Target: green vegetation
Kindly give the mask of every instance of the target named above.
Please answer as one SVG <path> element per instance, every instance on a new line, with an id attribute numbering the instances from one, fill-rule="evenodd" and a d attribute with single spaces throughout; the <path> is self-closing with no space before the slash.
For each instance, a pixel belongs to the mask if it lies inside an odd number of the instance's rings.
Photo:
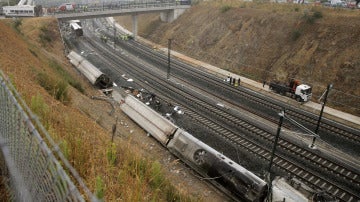
<path id="1" fill-rule="evenodd" d="M 33 50 L 29 48 L 30 49 L 28 49 L 30 53 L 36 57 L 38 57 L 37 53 Z"/>
<path id="2" fill-rule="evenodd" d="M 49 63 L 49 66 L 56 71 L 58 75 L 60 78 L 68 83 L 80 92 L 83 93 L 84 93 L 84 89 L 81 84 L 80 82 L 79 82 L 74 78 L 66 71 L 64 69 L 60 64 L 53 60 L 52 59 Z"/>
<path id="3" fill-rule="evenodd" d="M 116 145 L 113 143 L 112 143 L 108 146 L 107 151 L 107 157 L 109 164 L 114 166 L 116 162 L 116 155 L 117 157 L 116 149 Z"/>
<path id="4" fill-rule="evenodd" d="M 33 112 L 39 116 L 41 120 L 43 125 L 46 127 L 50 126 L 49 125 L 49 121 L 48 120 L 50 111 L 49 107 L 45 102 L 43 98 L 40 94 L 36 94 L 38 95 L 32 96 L 31 100 L 31 104 L 30 107 Z"/>
<path id="5" fill-rule="evenodd" d="M 21 28 L 22 23 L 22 19 L 17 18 L 17 20 L 16 18 L 13 22 L 13 26 L 15 30 L 19 33 L 21 33 L 20 26 Z"/>
<path id="6" fill-rule="evenodd" d="M 222 6 L 220 10 L 221 10 L 221 13 L 224 13 L 228 11 L 232 8 L 230 5 L 225 5 L 223 6 Z"/>
<path id="7" fill-rule="evenodd" d="M 104 183 L 101 177 L 99 175 L 96 179 L 96 192 L 95 194 L 98 199 L 103 199 L 104 197 Z"/>
<path id="8" fill-rule="evenodd" d="M 323 17 L 322 12 L 318 11 L 313 11 L 315 12 L 304 12 L 303 18 L 305 21 L 306 22 L 309 24 L 314 24 L 314 22 L 318 19 L 322 18 Z"/>
<path id="9" fill-rule="evenodd" d="M 319 19 L 323 17 L 323 15 L 321 11 L 316 11 L 313 13 L 313 17 L 316 19 Z"/>
<path id="10" fill-rule="evenodd" d="M 60 146 L 61 146 L 62 152 L 67 159 L 69 159 L 70 153 L 69 147 L 68 144 L 66 140 L 63 140 Z"/>
<path id="11" fill-rule="evenodd" d="M 292 32 L 292 36 L 291 37 L 293 41 L 296 41 L 299 37 L 300 39 L 301 33 L 301 31 L 300 30 L 296 30 Z"/>
<path id="12" fill-rule="evenodd" d="M 165 179 L 163 175 L 162 176 L 161 164 L 157 161 L 153 161 L 151 165 L 151 173 L 150 184 L 154 190 L 162 188 L 161 187 L 164 183 Z"/>
<path id="13" fill-rule="evenodd" d="M 58 100 L 64 103 L 68 103 L 70 100 L 70 98 L 68 94 L 68 84 L 66 81 L 56 78 L 45 73 L 42 72 L 37 75 L 37 80 L 40 85 L 53 97 L 57 100 Z"/>
<path id="14" fill-rule="evenodd" d="M 39 36 L 40 41 L 43 46 L 48 43 L 52 42 L 54 40 L 52 39 L 53 35 L 52 33 L 48 28 L 48 26 L 43 25 L 45 26 L 40 27 L 40 31 Z"/>
<path id="15" fill-rule="evenodd" d="M 180 191 L 171 184 L 165 177 L 163 173 L 163 169 L 161 165 L 158 161 L 153 161 L 142 157 L 138 154 L 134 154 L 130 151 L 126 151 L 123 155 L 123 161 L 118 163 L 121 169 L 120 173 L 121 177 L 119 177 L 119 183 L 123 184 L 122 186 L 128 182 L 129 182 L 129 176 L 132 180 L 131 181 L 135 180 L 131 186 L 137 190 L 137 195 L 131 197 L 137 201 L 141 201 L 143 198 L 144 190 L 150 189 L 152 194 L 148 201 L 159 201 L 159 199 L 166 199 L 166 201 L 199 201 L 199 199 L 188 196 Z M 125 175 L 126 172 L 129 175 Z"/>

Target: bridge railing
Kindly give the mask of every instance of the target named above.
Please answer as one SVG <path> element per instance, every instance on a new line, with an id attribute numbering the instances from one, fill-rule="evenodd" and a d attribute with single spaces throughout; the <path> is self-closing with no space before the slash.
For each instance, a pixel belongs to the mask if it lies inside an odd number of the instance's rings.
<path id="1" fill-rule="evenodd" d="M 30 110 L 11 84 L 0 70 L 0 169 L 2 172 L 3 183 L 7 189 L 9 198 L 8 201 L 98 201 L 88 189 L 83 182 L 74 168 L 68 162 L 52 139 Z M 70 173 L 75 181 L 82 190 L 80 192 L 67 173 Z M 87 197 L 84 200 L 83 193 Z M 61 163 L 57 160 L 60 159 Z"/>
<path id="2" fill-rule="evenodd" d="M 158 1 L 151 1 L 138 2 L 134 1 L 125 1 L 108 3 L 96 4 L 76 4 L 75 8 L 72 10 L 68 10 L 62 11 L 56 6 L 44 7 L 47 9 L 47 13 L 50 14 L 69 14 L 73 13 L 92 12 L 100 11 L 115 10 L 131 9 L 144 8 L 173 8 L 177 6 L 191 5 L 191 0 L 180 0 Z"/>

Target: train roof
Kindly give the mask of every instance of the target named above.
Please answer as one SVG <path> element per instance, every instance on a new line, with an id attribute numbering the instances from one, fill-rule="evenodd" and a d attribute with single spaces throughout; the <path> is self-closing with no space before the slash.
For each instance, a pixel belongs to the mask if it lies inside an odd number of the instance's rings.
<path id="1" fill-rule="evenodd" d="M 70 26 L 73 28 L 71 29 L 78 30 L 83 28 L 78 24 L 76 22 L 72 22 L 71 24 L 70 22 Z"/>

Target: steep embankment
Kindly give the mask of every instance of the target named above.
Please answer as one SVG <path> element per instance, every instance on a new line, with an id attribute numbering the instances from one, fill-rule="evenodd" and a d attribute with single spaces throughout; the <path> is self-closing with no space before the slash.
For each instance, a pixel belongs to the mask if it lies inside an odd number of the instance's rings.
<path id="1" fill-rule="evenodd" d="M 222 68 L 259 81 L 265 80 L 269 81 L 274 80 L 287 81 L 291 78 L 299 79 L 313 86 L 314 100 L 319 98 L 328 84 L 333 83 L 334 87 L 331 92 L 328 104 L 353 113 L 360 116 L 360 90 L 357 86 L 360 82 L 360 33 L 360 10 L 348 10 L 289 4 L 265 4 L 247 3 L 235 1 L 214 1 L 212 2 L 204 2 L 194 5 L 175 21 L 171 23 L 161 22 L 158 14 L 144 15 L 139 16 L 139 35 L 166 47 L 169 38 L 174 38 L 172 48 L 187 55 L 212 64 Z M 118 20 L 131 30 L 131 19 L 127 17 L 119 17 Z M 349 108 L 352 104 L 353 108 Z"/>
<path id="2" fill-rule="evenodd" d="M 90 96 L 100 96 L 101 94 L 72 67 L 66 58 L 56 19 L 52 18 L 34 18 L 19 20 L 5 19 L 0 21 L 0 68 L 9 78 L 33 112 L 38 116 L 44 126 L 72 165 L 78 172 L 92 192 L 107 201 L 172 201 L 176 200 L 187 201 L 208 201 L 212 199 L 222 201 L 221 195 L 214 192 L 208 186 L 191 175 L 189 170 L 181 164 L 156 141 L 146 136 L 146 133 L 117 108 L 113 114 L 108 114 L 113 109 L 107 102 L 91 99 Z M 113 126 L 119 120 L 113 142 L 110 134 Z M 0 182 L 0 197 L 5 196 L 3 187 Z"/>

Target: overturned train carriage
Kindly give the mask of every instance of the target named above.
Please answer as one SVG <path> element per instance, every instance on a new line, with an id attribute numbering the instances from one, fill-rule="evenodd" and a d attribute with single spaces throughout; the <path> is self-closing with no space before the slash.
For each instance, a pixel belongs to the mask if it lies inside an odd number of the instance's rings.
<path id="1" fill-rule="evenodd" d="M 102 88 L 107 88 L 112 86 L 112 82 L 110 78 L 103 73 L 92 64 L 80 55 L 73 51 L 71 51 L 67 56 L 72 64 L 93 84 Z"/>
<path id="2" fill-rule="evenodd" d="M 235 196 L 243 201 L 263 201 L 267 195 L 268 187 L 266 182 L 230 159 L 199 140 L 184 130 L 178 129 L 173 138 L 169 143 L 167 147 L 171 152 L 189 165 L 205 177 L 211 179 L 210 182 L 222 188 L 224 192 L 228 192 L 230 195 Z"/>
<path id="3" fill-rule="evenodd" d="M 121 108 L 127 115 L 148 132 L 157 140 L 162 144 L 169 149 L 169 151 L 191 167 L 203 176 L 210 179 L 210 182 L 217 186 L 223 191 L 234 197 L 236 200 L 240 199 L 243 201 L 263 201 L 267 194 L 268 187 L 266 182 L 241 166 L 191 135 L 187 132 L 178 127 L 134 97 L 129 95 L 125 98 L 125 102 L 121 104 Z"/>
<path id="4" fill-rule="evenodd" d="M 134 97 L 132 96 L 127 96 L 125 99 L 125 103 L 121 104 L 121 109 L 133 120 L 144 129 L 158 141 L 165 146 L 168 142 L 171 137 L 170 136 L 176 132 L 178 126 L 176 126 L 168 120 L 163 117 L 155 111 L 150 108 Z"/>

